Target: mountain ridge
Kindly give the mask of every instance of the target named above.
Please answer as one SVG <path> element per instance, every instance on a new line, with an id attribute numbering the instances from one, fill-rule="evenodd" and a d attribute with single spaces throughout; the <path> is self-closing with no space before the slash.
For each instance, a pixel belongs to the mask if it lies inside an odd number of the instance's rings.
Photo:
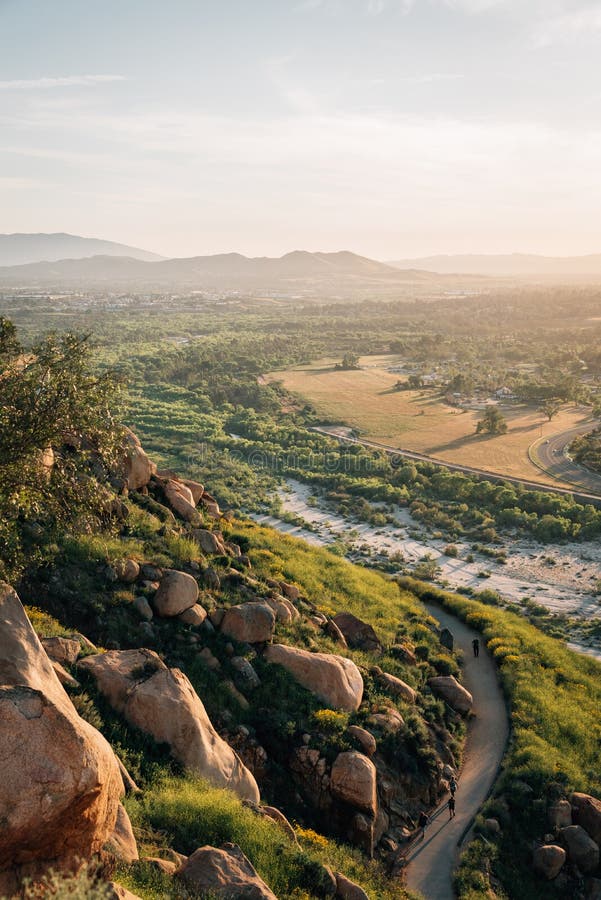
<path id="1" fill-rule="evenodd" d="M 415 272 L 402 272 L 391 266 L 344 250 L 331 253 L 296 250 L 279 257 L 249 257 L 234 253 L 145 261 L 126 256 L 97 255 L 85 258 L 75 258 L 0 267 L 0 280 L 8 284 L 22 283 L 35 284 L 81 283 L 98 284 L 120 283 L 130 285 L 137 283 L 183 287 L 192 286 L 219 289 L 227 289 L 287 286 L 333 280 L 357 286 L 361 284 L 393 284 L 403 280 L 430 281 L 434 277 L 427 273 Z"/>
<path id="2" fill-rule="evenodd" d="M 65 258 L 79 259 L 100 255 L 115 257 L 127 256 L 144 261 L 158 261 L 164 258 L 159 255 L 139 248 L 116 242 L 94 238 L 88 238 L 63 232 L 43 233 L 26 233 L 16 232 L 0 234 L 0 267 L 23 265 L 45 262 L 55 262 Z"/>
<path id="3" fill-rule="evenodd" d="M 440 274 L 453 275 L 469 274 L 491 276 L 601 276 L 601 253 L 576 256 L 553 256 L 519 253 L 506 254 L 442 254 L 416 258 L 408 258 L 387 262 L 390 266 L 398 269 L 415 268 Z"/>

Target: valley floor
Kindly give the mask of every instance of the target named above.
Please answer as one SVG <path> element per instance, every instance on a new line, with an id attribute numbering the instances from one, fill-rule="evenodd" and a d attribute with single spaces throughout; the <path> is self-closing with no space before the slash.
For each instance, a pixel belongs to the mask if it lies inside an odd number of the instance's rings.
<path id="1" fill-rule="evenodd" d="M 507 601 L 522 604 L 526 598 L 554 613 L 571 617 L 572 648 L 601 659 L 601 642 L 578 635 L 578 624 L 601 616 L 600 598 L 594 593 L 601 574 L 601 546 L 593 542 L 546 546 L 522 539 L 507 540 L 501 548 L 508 554 L 504 566 L 472 549 L 471 545 L 454 542 L 459 552 L 458 558 L 446 556 L 443 551 L 448 542 L 425 535 L 423 526 L 405 509 L 397 508 L 394 514 L 397 524 L 375 527 L 365 523 L 351 521 L 327 507 L 311 487 L 289 479 L 280 492 L 282 510 L 290 517 L 295 516 L 297 525 L 271 515 L 254 515 L 257 521 L 306 540 L 316 545 L 325 545 L 344 540 L 350 559 L 367 558 L 376 563 L 398 556 L 399 561 L 410 567 L 417 565 L 427 554 L 441 568 L 437 580 L 452 589 L 463 587 L 475 590 L 491 589 L 497 592 Z M 474 557 L 473 563 L 465 559 L 471 553 Z"/>

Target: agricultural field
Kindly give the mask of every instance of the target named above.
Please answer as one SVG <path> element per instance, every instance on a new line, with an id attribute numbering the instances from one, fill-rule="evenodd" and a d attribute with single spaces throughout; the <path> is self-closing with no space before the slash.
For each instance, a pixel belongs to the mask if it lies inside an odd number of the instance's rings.
<path id="1" fill-rule="evenodd" d="M 557 480 L 548 476 L 533 464 L 528 455 L 528 448 L 539 439 L 585 424 L 590 417 L 590 408 L 571 405 L 564 407 L 549 423 L 535 405 L 505 404 L 501 408 L 508 425 L 507 433 L 502 435 L 476 434 L 476 424 L 481 414 L 478 410 L 457 409 L 443 401 L 437 389 L 395 390 L 394 385 L 404 376 L 388 371 L 388 367 L 399 363 L 398 356 L 361 356 L 358 370 L 345 370 L 335 367 L 337 360 L 330 358 L 272 373 L 268 380 L 282 383 L 285 389 L 310 401 L 320 416 L 350 426 L 358 431 L 362 437 L 392 446 L 416 451 L 446 461 L 549 484 L 558 485 Z"/>

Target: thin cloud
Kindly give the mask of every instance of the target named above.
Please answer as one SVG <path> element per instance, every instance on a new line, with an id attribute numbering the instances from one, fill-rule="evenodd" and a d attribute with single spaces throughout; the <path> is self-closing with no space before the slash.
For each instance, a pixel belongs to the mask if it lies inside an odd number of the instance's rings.
<path id="1" fill-rule="evenodd" d="M 601 31 L 601 9 L 597 5 L 584 8 L 553 17 L 540 23 L 534 31 L 533 38 L 535 46 L 544 47 L 559 43 L 565 43 L 583 38 L 597 38 Z"/>
<path id="2" fill-rule="evenodd" d="M 91 86 L 100 84 L 124 81 L 125 77 L 121 75 L 112 75 L 77 75 L 58 77 L 42 77 L 34 79 L 17 79 L 0 81 L 0 91 L 50 89 L 66 87 Z"/>

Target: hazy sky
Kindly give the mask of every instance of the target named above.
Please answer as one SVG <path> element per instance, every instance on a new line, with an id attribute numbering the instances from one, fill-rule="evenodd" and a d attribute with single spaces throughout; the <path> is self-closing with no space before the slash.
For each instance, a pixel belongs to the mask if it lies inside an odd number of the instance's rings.
<path id="1" fill-rule="evenodd" d="M 170 255 L 190 255 L 235 250 L 254 255 L 277 255 L 295 248 L 330 250 L 345 248 L 383 259 L 443 252 L 535 252 L 563 254 L 601 252 L 601 0 L 109 0 L 0 0 L 0 231 L 64 231 L 126 242 Z"/>

